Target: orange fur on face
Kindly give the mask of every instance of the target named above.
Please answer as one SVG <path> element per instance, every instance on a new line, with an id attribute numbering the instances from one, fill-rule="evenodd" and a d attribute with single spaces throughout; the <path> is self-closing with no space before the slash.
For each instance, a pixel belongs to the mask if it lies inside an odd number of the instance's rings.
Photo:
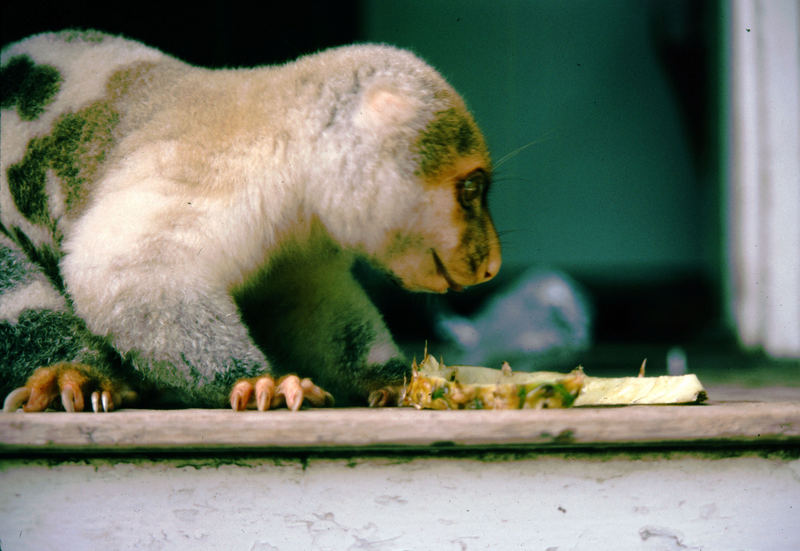
<path id="1" fill-rule="evenodd" d="M 459 190 L 465 179 L 478 170 L 490 173 L 486 155 L 475 154 L 459 159 L 422 181 L 423 195 L 413 218 L 406 227 L 391 233 L 384 250 L 382 263 L 401 279 L 404 286 L 410 290 L 429 291 L 443 293 L 450 289 L 456 290 L 490 280 L 498 272 L 501 262 L 500 244 L 483 195 L 469 210 L 459 202 Z"/>

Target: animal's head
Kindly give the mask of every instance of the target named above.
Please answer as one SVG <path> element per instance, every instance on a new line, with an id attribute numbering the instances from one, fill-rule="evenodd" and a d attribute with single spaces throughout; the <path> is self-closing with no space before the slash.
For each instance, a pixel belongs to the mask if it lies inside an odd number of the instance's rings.
<path id="1" fill-rule="evenodd" d="M 352 120 L 358 136 L 353 142 L 351 153 L 358 160 L 357 175 L 341 186 L 350 189 L 349 198 L 352 204 L 341 206 L 351 212 L 340 242 L 356 244 L 378 265 L 388 270 L 408 289 L 441 293 L 485 282 L 497 274 L 501 263 L 500 243 L 488 209 L 487 197 L 491 181 L 491 163 L 485 140 L 460 96 L 431 68 L 407 52 L 390 49 L 387 53 L 395 65 L 364 79 Z"/>
<path id="2" fill-rule="evenodd" d="M 437 113 L 420 133 L 412 149 L 416 163 L 414 176 L 417 181 L 418 199 L 413 210 L 402 223 L 387 235 L 377 260 L 395 274 L 408 289 L 441 292 L 457 290 L 489 280 L 497 274 L 501 263 L 500 243 L 488 208 L 487 198 L 491 180 L 491 164 L 483 138 L 468 112 L 462 108 L 450 108 Z"/>

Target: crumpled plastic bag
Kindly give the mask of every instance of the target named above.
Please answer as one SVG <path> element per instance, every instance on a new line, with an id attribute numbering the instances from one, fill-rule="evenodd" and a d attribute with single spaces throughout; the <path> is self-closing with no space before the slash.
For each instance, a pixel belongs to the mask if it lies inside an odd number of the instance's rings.
<path id="1" fill-rule="evenodd" d="M 592 341 L 592 309 L 586 294 L 575 281 L 558 271 L 533 268 L 525 271 L 511 284 L 488 300 L 476 313 L 468 318 L 452 314 L 438 313 L 435 323 L 437 334 L 454 348 L 447 353 L 452 362 L 474 365 L 495 365 L 508 360 L 516 371 L 528 371 L 561 366 L 577 360 L 580 353 L 588 349 Z"/>

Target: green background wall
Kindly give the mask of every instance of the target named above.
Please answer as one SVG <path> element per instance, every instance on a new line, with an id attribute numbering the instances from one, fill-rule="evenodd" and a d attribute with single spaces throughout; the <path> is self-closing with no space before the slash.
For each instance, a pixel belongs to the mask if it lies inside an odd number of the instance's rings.
<path id="1" fill-rule="evenodd" d="M 654 273 L 705 272 L 717 251 L 707 236 L 715 214 L 706 210 L 706 196 L 693 160 L 689 135 L 691 129 L 657 49 L 655 26 L 680 38 L 685 35 L 684 11 L 640 1 L 445 1 L 408 2 L 375 0 L 363 3 L 363 38 L 408 47 L 439 68 L 466 99 L 488 138 L 495 160 L 530 142 L 535 143 L 497 168 L 497 183 L 490 198 L 504 246 L 506 265 L 551 265 L 584 274 L 626 279 Z M 702 97 L 704 89 L 692 91 Z"/>

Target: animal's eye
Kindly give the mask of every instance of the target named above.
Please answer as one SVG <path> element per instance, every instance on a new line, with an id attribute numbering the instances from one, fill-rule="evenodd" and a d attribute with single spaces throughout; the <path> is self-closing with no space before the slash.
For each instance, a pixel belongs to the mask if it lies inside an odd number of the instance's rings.
<path id="1" fill-rule="evenodd" d="M 470 208 L 473 202 L 480 199 L 483 195 L 488 182 L 486 174 L 481 170 L 476 170 L 465 179 L 459 183 L 459 190 L 458 195 L 459 201 L 464 208 Z"/>

